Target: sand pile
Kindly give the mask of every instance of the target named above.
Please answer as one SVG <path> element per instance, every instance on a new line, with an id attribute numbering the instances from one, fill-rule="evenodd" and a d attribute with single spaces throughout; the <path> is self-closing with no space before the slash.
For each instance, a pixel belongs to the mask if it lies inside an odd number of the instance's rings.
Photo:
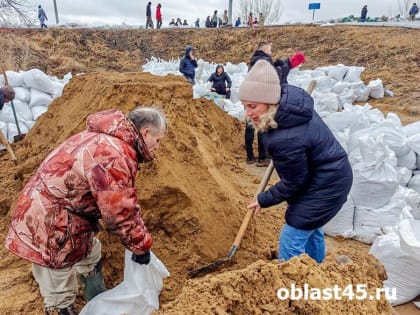
<path id="1" fill-rule="evenodd" d="M 153 251 L 167 266 L 173 276 L 165 286 L 163 301 L 174 298 L 185 280 L 187 270 L 203 262 L 207 262 L 225 254 L 234 238 L 243 217 L 251 180 L 239 163 L 243 159 L 241 145 L 243 132 L 240 123 L 224 113 L 211 102 L 200 100 L 192 100 L 192 87 L 179 77 L 161 78 L 139 73 L 117 74 L 102 74 L 96 73 L 75 78 L 65 89 L 62 97 L 51 104 L 48 113 L 41 117 L 25 139 L 14 147 L 20 163 L 16 168 L 5 153 L 1 156 L 0 179 L 4 188 L 0 193 L 1 228 L 2 242 L 7 231 L 9 219 L 9 210 L 21 189 L 43 159 L 53 148 L 71 135 L 85 128 L 85 120 L 88 114 L 110 108 L 117 108 L 127 112 L 140 104 L 149 105 L 156 104 L 162 106 L 169 119 L 169 131 L 157 159 L 152 163 L 144 166 L 138 178 L 138 187 L 140 202 L 144 210 L 144 219 L 155 240 Z M 3 261 L 2 266 L 10 271 L 0 281 L 0 297 L 17 296 L 12 308 L 0 306 L 0 314 L 13 314 L 34 309 L 34 304 L 30 305 L 29 300 L 36 301 L 35 308 L 42 307 L 36 284 L 32 280 L 29 264 L 11 255 L 1 247 L 0 251 Z M 109 287 L 116 285 L 122 278 L 123 249 L 118 240 L 105 233 L 100 233 L 104 245 L 105 269 L 106 281 Z M 15 283 L 14 287 L 10 288 L 10 283 Z M 245 183 L 245 190 L 240 186 Z"/>
<path id="2" fill-rule="evenodd" d="M 54 101 L 23 141 L 14 146 L 20 164 L 15 167 L 5 152 L 0 156 L 0 179 L 2 186 L 0 193 L 0 240 L 2 244 L 8 228 L 10 211 L 21 189 L 48 153 L 69 136 L 85 128 L 87 114 L 115 107 L 126 112 L 141 104 L 162 106 L 169 119 L 169 131 L 155 161 L 142 167 L 137 180 L 137 186 L 146 224 L 155 239 L 153 250 L 171 272 L 171 277 L 165 281 L 161 302 L 167 311 L 189 314 L 185 309 L 190 306 L 208 312 L 213 307 L 220 307 L 220 314 L 231 309 L 233 314 L 258 314 L 258 307 L 269 313 L 279 305 L 284 309 L 302 310 L 302 314 L 315 314 L 319 307 L 329 307 L 328 303 L 303 303 L 289 304 L 275 300 L 275 290 L 280 285 L 295 281 L 300 283 L 306 279 L 318 279 L 320 285 L 355 283 L 365 283 L 379 288 L 383 270 L 366 255 L 353 252 L 355 264 L 344 267 L 325 264 L 319 267 L 305 258 L 278 268 L 275 264 L 260 262 L 250 265 L 259 259 L 271 260 L 275 255 L 278 234 L 281 227 L 283 212 L 277 208 L 267 209 L 249 227 L 233 265 L 202 280 L 187 282 L 187 271 L 226 255 L 238 230 L 246 211 L 246 205 L 258 186 L 259 178 L 252 176 L 244 169 L 243 130 L 239 122 L 226 114 L 210 101 L 192 99 L 192 87 L 178 76 L 158 77 L 140 73 L 94 73 L 76 77 L 66 86 L 62 97 Z M 3 272 L 0 281 L 0 314 L 42 314 L 42 300 L 28 263 L 8 253 L 2 245 L 0 251 Z M 104 267 L 106 284 L 110 288 L 121 282 L 123 273 L 124 250 L 117 239 L 105 231 L 98 236 L 103 242 Z M 387 309 L 386 303 L 362 302 L 372 309 L 370 315 Z M 343 309 L 351 310 L 362 305 L 343 303 Z M 244 269 L 233 273 L 228 270 Z M 176 299 L 175 303 L 164 305 Z"/>
<path id="3" fill-rule="evenodd" d="M 305 283 L 311 288 L 323 289 L 330 288 L 336 285 L 340 288 L 345 288 L 348 284 L 352 284 L 356 294 L 356 284 L 365 284 L 369 295 L 374 293 L 377 287 L 382 287 L 381 283 L 385 276 L 385 270 L 373 256 L 365 257 L 349 254 L 350 261 L 343 263 L 339 263 L 341 256 L 329 255 L 323 264 L 319 265 L 307 255 L 296 257 L 285 263 L 280 264 L 267 262 L 260 260 L 241 270 L 227 272 L 211 277 L 188 281 L 180 294 L 175 301 L 165 304 L 157 314 L 171 315 L 176 314 L 268 314 L 272 315 L 287 314 L 325 314 L 391 314 L 391 308 L 384 298 L 380 300 L 366 300 L 362 301 L 345 299 L 338 301 L 294 300 L 280 300 L 276 295 L 278 288 L 291 288 L 292 283 L 298 288 L 303 288 Z"/>

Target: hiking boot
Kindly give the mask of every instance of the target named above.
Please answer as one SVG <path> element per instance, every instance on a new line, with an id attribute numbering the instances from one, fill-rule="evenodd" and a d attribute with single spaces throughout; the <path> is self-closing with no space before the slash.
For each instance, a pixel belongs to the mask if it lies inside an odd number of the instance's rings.
<path id="1" fill-rule="evenodd" d="M 84 298 L 88 301 L 92 299 L 97 295 L 107 290 L 106 289 L 102 273 L 102 260 L 100 260 L 95 267 L 89 274 L 85 275 L 82 274 L 78 275 L 82 290 Z"/>
<path id="2" fill-rule="evenodd" d="M 256 164 L 257 167 L 266 167 L 270 164 L 270 160 L 269 159 L 266 159 L 262 160 L 258 160 Z"/>
<path id="3" fill-rule="evenodd" d="M 246 163 L 248 164 L 252 164 L 256 162 L 256 159 L 254 158 L 247 158 Z"/>

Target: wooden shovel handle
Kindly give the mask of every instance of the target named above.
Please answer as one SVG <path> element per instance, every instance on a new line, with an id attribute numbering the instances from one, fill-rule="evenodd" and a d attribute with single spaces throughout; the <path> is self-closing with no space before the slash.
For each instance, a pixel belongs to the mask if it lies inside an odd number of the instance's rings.
<path id="1" fill-rule="evenodd" d="M 251 219 L 252 219 L 254 211 L 254 209 L 249 209 L 246 214 L 246 215 L 243 220 L 240 228 L 232 245 L 238 248 L 244 235 L 247 228 Z M 273 161 L 271 160 L 269 165 L 266 170 L 265 174 L 255 194 L 255 199 L 257 198 L 258 194 L 264 191 L 267 184 L 271 176 L 274 169 Z"/>
<path id="2" fill-rule="evenodd" d="M 8 86 L 9 84 L 8 79 L 6 74 L 6 70 L 3 70 L 3 75 L 5 83 L 5 86 Z"/>
<path id="3" fill-rule="evenodd" d="M 16 164 L 17 164 L 17 159 L 15 155 L 6 138 L 1 130 L 0 131 L 0 138 L 1 142 L 5 145 L 7 150 L 11 156 L 12 157 L 12 161 Z"/>

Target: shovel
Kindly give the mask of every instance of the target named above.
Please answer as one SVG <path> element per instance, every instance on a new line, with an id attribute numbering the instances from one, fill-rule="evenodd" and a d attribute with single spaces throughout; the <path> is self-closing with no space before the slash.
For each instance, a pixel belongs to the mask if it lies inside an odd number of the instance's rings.
<path id="1" fill-rule="evenodd" d="M 19 164 L 18 163 L 17 159 L 14 153 L 2 131 L 0 129 L 0 142 L 5 146 L 11 157 L 15 165 Z"/>
<path id="2" fill-rule="evenodd" d="M 241 242 L 249 223 L 253 216 L 254 209 L 249 209 L 246 214 L 234 241 L 226 257 L 219 259 L 214 262 L 194 270 L 188 272 L 188 277 L 192 278 L 206 274 L 217 270 L 230 262 L 232 258 L 236 253 L 239 248 Z M 265 188 L 271 176 L 274 169 L 273 162 L 271 161 L 259 186 L 255 195 L 255 199 L 258 195 L 258 194 L 265 190 Z"/>
<path id="3" fill-rule="evenodd" d="M 204 275 L 217 270 L 228 264 L 232 261 L 232 257 L 236 254 L 249 223 L 252 218 L 254 213 L 254 209 L 249 209 L 246 214 L 244 218 L 240 228 L 232 245 L 228 253 L 225 257 L 219 259 L 212 263 L 206 265 L 197 269 L 192 270 L 188 272 L 188 276 L 192 278 Z M 259 186 L 255 195 L 255 199 L 257 198 L 258 194 L 264 191 L 267 184 L 271 176 L 274 168 L 272 159 L 269 165 L 266 170 L 265 174 Z M 308 94 L 312 94 L 312 93 L 316 86 L 316 81 L 312 80 L 309 84 L 306 90 Z"/>
<path id="4" fill-rule="evenodd" d="M 22 140 L 25 136 L 25 134 L 22 134 L 21 131 L 18 120 L 14 105 L 13 100 L 10 100 L 11 105 L 13 114 L 17 129 L 18 133 L 18 135 L 14 136 L 14 141 L 16 142 Z M 3 71 L 3 74 L 5 82 L 5 86 L 9 86 L 8 81 L 6 73 L 6 71 Z"/>

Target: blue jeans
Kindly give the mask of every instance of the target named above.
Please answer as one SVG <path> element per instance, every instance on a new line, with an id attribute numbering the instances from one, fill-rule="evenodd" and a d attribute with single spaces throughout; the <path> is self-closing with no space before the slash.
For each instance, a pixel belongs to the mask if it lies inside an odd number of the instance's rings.
<path id="1" fill-rule="evenodd" d="M 323 229 L 319 228 L 314 230 L 307 230 L 297 229 L 285 223 L 279 238 L 279 260 L 283 259 L 287 261 L 291 258 L 306 253 L 312 258 L 319 263 L 323 261 L 325 257 L 325 243 Z"/>

